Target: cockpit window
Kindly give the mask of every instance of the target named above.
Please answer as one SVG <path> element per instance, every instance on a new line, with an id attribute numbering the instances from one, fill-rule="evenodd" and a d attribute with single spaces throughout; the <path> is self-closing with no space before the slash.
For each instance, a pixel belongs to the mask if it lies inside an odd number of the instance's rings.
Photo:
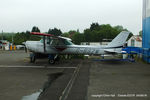
<path id="1" fill-rule="evenodd" d="M 65 45 L 73 45 L 73 43 L 71 41 L 67 40 L 65 40 Z"/>
<path id="2" fill-rule="evenodd" d="M 51 45 L 52 45 L 55 46 L 53 45 L 59 46 L 57 45 L 62 46 L 66 45 L 70 45 L 74 44 L 70 41 L 65 39 L 53 39 Z"/>
<path id="3" fill-rule="evenodd" d="M 65 39 L 55 39 L 47 38 L 46 41 L 47 39 L 47 44 L 49 44 L 53 46 L 61 46 L 68 45 L 72 45 L 74 44 L 70 41 Z M 40 41 L 42 44 L 44 42 L 42 38 Z"/>
<path id="4" fill-rule="evenodd" d="M 50 44 L 52 40 L 51 38 L 47 38 L 45 39 L 47 42 L 47 44 Z M 42 39 L 39 41 L 42 43 L 45 41 Z"/>
<path id="5" fill-rule="evenodd" d="M 58 39 L 53 39 L 51 43 L 51 45 L 56 46 L 60 45 L 60 43 Z"/>

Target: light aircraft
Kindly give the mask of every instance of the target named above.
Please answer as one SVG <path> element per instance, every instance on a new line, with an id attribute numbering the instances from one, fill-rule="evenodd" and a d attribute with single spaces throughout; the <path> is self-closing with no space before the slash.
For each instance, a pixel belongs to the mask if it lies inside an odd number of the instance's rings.
<path id="1" fill-rule="evenodd" d="M 122 53 L 122 48 L 126 42 L 127 39 L 130 33 L 131 32 L 126 31 L 122 31 L 119 35 L 114 38 L 108 45 L 93 46 L 87 45 L 76 45 L 72 43 L 70 38 L 63 37 L 59 36 L 56 36 L 49 34 L 35 32 L 31 32 L 32 35 L 37 35 L 44 36 L 42 37 L 44 38 L 39 41 L 26 41 L 25 44 L 26 48 L 30 51 L 33 53 L 30 56 L 30 61 L 33 62 L 34 62 L 38 54 L 44 54 L 48 55 L 49 61 L 50 64 L 54 64 L 56 59 L 57 59 L 58 55 L 65 54 L 77 54 L 92 55 L 96 55 L 113 54 L 117 54 Z"/>

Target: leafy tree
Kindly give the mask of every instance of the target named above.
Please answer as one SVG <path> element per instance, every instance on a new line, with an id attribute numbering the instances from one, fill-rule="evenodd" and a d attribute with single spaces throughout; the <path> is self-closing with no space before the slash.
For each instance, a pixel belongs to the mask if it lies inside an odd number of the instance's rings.
<path id="1" fill-rule="evenodd" d="M 52 34 L 56 36 L 60 36 L 62 33 L 60 29 L 54 28 L 55 29 L 50 29 L 48 30 L 48 34 Z"/>
<path id="2" fill-rule="evenodd" d="M 19 33 L 19 32 L 14 35 L 14 44 L 18 45 L 19 44 L 23 44 L 21 43 L 25 42 L 29 40 L 38 41 L 41 39 L 39 36 L 32 35 L 31 36 L 30 31 L 25 31 L 27 32 L 23 32 Z"/>
<path id="3" fill-rule="evenodd" d="M 97 30 L 95 29 L 99 28 L 99 24 L 97 23 L 92 23 L 90 27 L 90 30 Z"/>
<path id="4" fill-rule="evenodd" d="M 31 32 L 40 32 L 39 28 L 35 26 L 33 27 Z"/>
<path id="5" fill-rule="evenodd" d="M 65 37 L 69 37 L 69 33 L 67 32 L 66 32 L 61 35 L 61 36 Z"/>
<path id="6" fill-rule="evenodd" d="M 104 38 L 105 39 L 109 39 L 109 40 L 113 39 L 122 31 L 127 31 L 127 29 L 125 29 L 121 26 L 120 25 L 113 27 L 109 24 L 104 24 L 100 25 L 97 23 L 92 23 L 89 29 L 85 29 L 84 32 L 85 41 L 88 42 L 102 42 Z M 132 34 L 129 36 L 130 37 Z"/>
<path id="7" fill-rule="evenodd" d="M 90 29 L 85 29 L 87 30 L 84 30 L 85 41 L 87 42 L 91 42 L 93 38 L 92 34 L 93 34 Z"/>
<path id="8" fill-rule="evenodd" d="M 117 29 L 116 30 L 121 32 L 122 31 L 124 30 L 123 26 L 118 25 L 113 27 L 115 28 L 113 29 Z"/>
<path id="9" fill-rule="evenodd" d="M 113 39 L 122 31 L 127 31 L 127 29 L 124 29 L 123 26 L 118 25 L 113 27 L 109 24 L 104 24 L 100 25 L 97 23 L 92 23 L 90 27 L 86 29 L 85 29 L 83 33 L 80 33 L 78 29 L 77 31 L 72 30 L 68 32 L 62 34 L 61 30 L 56 28 L 52 29 L 49 29 L 47 33 L 50 34 L 52 34 L 56 36 L 60 36 L 60 35 L 62 36 L 71 38 L 75 44 L 80 44 L 82 42 L 100 42 L 104 40 L 102 39 Z M 28 40 L 35 40 L 33 41 L 40 40 L 41 38 L 41 37 L 33 35 L 30 34 L 30 31 L 25 31 L 27 32 L 20 32 L 16 33 L 13 35 L 14 37 L 14 43 L 17 44 L 22 44 L 22 42 L 24 42 Z M 8 34 L 7 36 L 6 33 L 4 39 L 6 39 L 10 41 L 11 42 L 12 40 L 12 34 Z M 34 26 L 32 29 L 32 32 L 40 32 L 40 29 L 38 27 Z M 129 36 L 129 38 L 133 35 L 132 32 Z M 138 33 L 141 34 L 142 34 L 142 30 L 141 32 Z"/>
<path id="10" fill-rule="evenodd" d="M 3 35 L 4 36 L 0 36 L 0 41 L 1 39 L 6 40 L 7 38 L 7 37 Z"/>
<path id="11" fill-rule="evenodd" d="M 139 33 L 139 36 L 142 36 L 142 29 Z"/>
<path id="12" fill-rule="evenodd" d="M 73 35 L 72 39 L 73 43 L 77 44 L 81 44 L 79 43 L 84 42 L 84 34 L 82 34 L 77 32 Z"/>
<path id="13" fill-rule="evenodd" d="M 120 32 L 116 30 L 118 29 L 113 28 L 111 25 L 107 24 L 100 25 L 96 24 L 93 23 L 93 25 L 92 23 L 90 29 L 88 29 L 84 30 L 85 40 L 85 41 L 90 42 L 100 42 L 104 40 L 102 39 L 112 39 Z M 94 28 L 91 28 L 92 27 Z"/>
<path id="14" fill-rule="evenodd" d="M 84 34 L 82 34 L 77 30 L 78 31 L 72 30 L 68 31 L 70 32 L 66 32 L 62 34 L 62 36 L 67 37 L 72 39 L 73 43 L 77 44 L 81 44 L 80 43 L 85 41 Z"/>
<path id="15" fill-rule="evenodd" d="M 69 38 L 71 38 L 72 39 L 74 35 L 74 34 L 78 33 L 78 32 L 74 30 L 71 30 L 67 33 L 69 34 Z"/>

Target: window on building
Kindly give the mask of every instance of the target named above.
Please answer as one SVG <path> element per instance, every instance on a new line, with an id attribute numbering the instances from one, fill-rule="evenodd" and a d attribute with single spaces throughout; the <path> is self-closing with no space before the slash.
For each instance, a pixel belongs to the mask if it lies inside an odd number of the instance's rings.
<path id="1" fill-rule="evenodd" d="M 135 40 L 132 39 L 131 42 L 131 46 L 135 46 Z"/>

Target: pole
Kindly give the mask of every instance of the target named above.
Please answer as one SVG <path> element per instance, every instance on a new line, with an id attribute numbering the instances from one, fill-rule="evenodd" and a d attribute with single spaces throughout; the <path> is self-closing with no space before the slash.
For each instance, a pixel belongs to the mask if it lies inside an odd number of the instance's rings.
<path id="1" fill-rule="evenodd" d="M 3 40 L 3 29 L 2 31 L 2 42 Z"/>
<path id="2" fill-rule="evenodd" d="M 46 51 L 46 46 L 45 39 L 46 39 L 44 35 L 43 38 L 43 44 L 44 48 L 43 46 L 44 50 L 44 54 Z"/>
<path id="3" fill-rule="evenodd" d="M 4 39 L 3 36 L 3 29 L 2 32 L 2 50 L 4 50 L 3 39 Z"/>
<path id="4" fill-rule="evenodd" d="M 13 36 L 13 32 L 12 35 L 12 47 L 13 45 L 13 41 L 14 43 Z"/>

